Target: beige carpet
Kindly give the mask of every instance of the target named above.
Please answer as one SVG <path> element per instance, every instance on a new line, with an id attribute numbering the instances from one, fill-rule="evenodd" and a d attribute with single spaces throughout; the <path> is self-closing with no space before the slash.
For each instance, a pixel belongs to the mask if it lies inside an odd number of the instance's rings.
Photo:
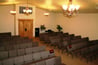
<path id="1" fill-rule="evenodd" d="M 65 53 L 60 53 L 62 52 L 58 49 L 55 49 L 51 46 L 46 45 L 44 42 L 39 40 L 39 38 L 35 38 L 34 40 L 39 42 L 39 46 L 44 46 L 42 45 L 46 46 L 46 50 L 54 49 L 56 57 L 57 56 L 61 56 L 62 62 L 63 63 L 67 65 L 98 65 L 98 59 L 93 61 L 94 62 L 89 62 L 87 63 L 85 59 L 81 59 L 78 57 L 76 57 L 72 58 L 71 56 L 67 56 L 67 54 Z"/>

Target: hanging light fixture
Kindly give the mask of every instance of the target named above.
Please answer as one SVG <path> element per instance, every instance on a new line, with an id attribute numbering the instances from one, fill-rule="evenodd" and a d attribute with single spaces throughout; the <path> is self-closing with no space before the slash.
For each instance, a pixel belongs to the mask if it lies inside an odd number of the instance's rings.
<path id="1" fill-rule="evenodd" d="M 45 10 L 46 11 L 42 14 L 45 16 L 49 16 L 50 15 L 49 11 Z"/>
<path id="2" fill-rule="evenodd" d="M 24 14 L 28 14 L 27 15 L 32 13 L 32 9 L 29 7 L 28 6 L 28 0 L 27 1 L 27 7 L 24 9 L 23 10 Z"/>
<path id="3" fill-rule="evenodd" d="M 15 11 L 16 7 L 14 2 L 16 1 L 14 0 L 13 1 L 13 10 L 10 11 L 10 14 L 15 15 L 16 13 L 16 9 Z"/>
<path id="4" fill-rule="evenodd" d="M 68 5 L 62 5 L 63 13 L 64 15 L 70 17 L 74 15 L 75 14 L 77 14 L 80 7 L 80 5 L 73 5 L 72 0 L 69 0 L 69 1 Z"/>

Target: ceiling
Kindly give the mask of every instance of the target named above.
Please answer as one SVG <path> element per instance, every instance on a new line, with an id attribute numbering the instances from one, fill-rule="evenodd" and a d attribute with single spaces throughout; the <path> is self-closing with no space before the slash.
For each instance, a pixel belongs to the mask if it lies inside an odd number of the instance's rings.
<path id="1" fill-rule="evenodd" d="M 55 12 L 59 12 L 62 11 L 62 7 L 60 7 L 64 4 L 68 4 L 68 1 L 70 0 L 0 0 L 0 5 L 4 5 L 13 4 L 27 4 L 27 2 L 30 4 L 39 8 L 45 9 L 51 11 Z M 98 13 L 98 0 L 73 0 L 72 3 L 77 5 L 81 5 L 80 6 L 79 12 L 86 13 Z"/>

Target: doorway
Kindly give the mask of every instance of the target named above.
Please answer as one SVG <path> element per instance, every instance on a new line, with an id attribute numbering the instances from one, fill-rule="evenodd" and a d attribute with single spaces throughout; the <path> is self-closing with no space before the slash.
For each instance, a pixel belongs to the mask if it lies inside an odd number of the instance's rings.
<path id="1" fill-rule="evenodd" d="M 19 19 L 19 34 L 21 37 L 25 37 L 32 38 L 33 34 L 33 19 Z"/>

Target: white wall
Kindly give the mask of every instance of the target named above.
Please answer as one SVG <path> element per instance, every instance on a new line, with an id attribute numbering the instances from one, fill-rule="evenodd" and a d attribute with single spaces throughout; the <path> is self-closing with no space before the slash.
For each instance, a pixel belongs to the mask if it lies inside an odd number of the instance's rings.
<path id="1" fill-rule="evenodd" d="M 51 29 L 54 31 L 56 30 L 56 24 L 57 26 L 55 19 L 56 21 L 55 13 L 54 13 L 40 9 L 41 8 L 36 8 L 35 19 L 35 25 L 36 27 L 40 27 L 40 25 L 45 25 L 46 29 L 46 30 Z M 49 14 L 50 15 L 46 16 L 43 14 L 45 13 L 48 12 Z"/>
<path id="2" fill-rule="evenodd" d="M 13 36 L 15 32 L 14 31 L 14 16 L 10 14 L 10 12 L 13 8 L 13 6 L 11 5 L 7 5 L 3 6 L 0 6 L 0 32 L 11 32 Z"/>
<path id="3" fill-rule="evenodd" d="M 57 23 L 61 25 L 63 27 L 63 31 L 65 32 L 69 32 L 71 34 L 81 35 L 83 37 L 89 37 L 90 40 L 97 39 L 98 39 L 98 28 L 97 30 L 98 26 L 98 13 L 94 14 L 78 14 L 77 16 L 70 18 L 66 18 L 68 17 L 63 16 L 63 14 L 58 14 L 56 15 L 56 19 Z"/>

